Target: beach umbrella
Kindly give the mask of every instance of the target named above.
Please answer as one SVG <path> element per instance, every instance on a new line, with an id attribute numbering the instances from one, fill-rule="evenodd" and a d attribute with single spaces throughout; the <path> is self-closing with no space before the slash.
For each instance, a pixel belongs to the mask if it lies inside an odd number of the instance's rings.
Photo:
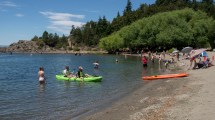
<path id="1" fill-rule="evenodd" d="M 192 50 L 190 53 L 190 57 L 192 58 L 198 55 L 199 55 L 207 49 L 198 49 L 196 50 Z"/>
<path id="2" fill-rule="evenodd" d="M 178 53 L 180 51 L 176 49 L 173 49 L 175 50 L 171 53 Z"/>
<path id="3" fill-rule="evenodd" d="M 186 47 L 182 49 L 181 52 L 184 53 L 190 53 L 192 49 L 193 51 L 193 48 L 191 47 Z"/>

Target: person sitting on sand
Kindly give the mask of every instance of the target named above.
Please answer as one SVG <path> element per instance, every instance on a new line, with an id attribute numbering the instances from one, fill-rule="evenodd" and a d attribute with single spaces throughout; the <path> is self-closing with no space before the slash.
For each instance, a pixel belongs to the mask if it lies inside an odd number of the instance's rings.
<path id="1" fill-rule="evenodd" d="M 204 67 L 205 65 L 203 61 L 202 61 L 200 56 L 195 56 L 193 59 L 194 65 L 193 69 L 200 68 Z M 200 59 L 199 60 L 197 63 L 196 58 Z"/>
<path id="2" fill-rule="evenodd" d="M 205 67 L 207 68 L 208 67 L 215 66 L 212 64 L 212 60 L 211 62 L 209 57 L 208 59 L 207 57 L 206 61 L 203 62 Z"/>
<path id="3" fill-rule="evenodd" d="M 174 63 L 175 61 L 173 57 L 172 57 L 170 61 L 170 63 Z"/>
<path id="4" fill-rule="evenodd" d="M 80 65 L 79 68 L 77 75 L 78 78 L 88 77 L 89 75 L 84 73 L 83 70 L 83 69 Z"/>
<path id="5" fill-rule="evenodd" d="M 39 79 L 39 83 L 42 84 L 46 83 L 45 82 L 44 68 L 42 67 L 40 67 L 39 70 L 38 75 Z"/>

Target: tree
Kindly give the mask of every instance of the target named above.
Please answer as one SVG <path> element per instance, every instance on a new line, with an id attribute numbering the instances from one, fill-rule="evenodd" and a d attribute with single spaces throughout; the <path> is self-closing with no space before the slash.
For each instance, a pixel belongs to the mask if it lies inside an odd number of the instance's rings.
<path id="1" fill-rule="evenodd" d="M 120 16 L 119 10 L 117 13 L 117 17 L 115 18 L 119 18 Z"/>
<path id="2" fill-rule="evenodd" d="M 70 32 L 70 35 L 72 35 L 75 30 L 75 26 L 73 25 L 72 24 L 72 28 Z"/>
<path id="3" fill-rule="evenodd" d="M 213 0 L 202 0 L 203 3 L 212 4 L 213 4 Z"/>
<path id="4" fill-rule="evenodd" d="M 48 45 L 49 39 L 49 33 L 46 31 L 44 31 L 42 37 L 42 41 L 43 39 L 44 43 Z"/>
<path id="5" fill-rule="evenodd" d="M 96 28 L 96 32 L 100 38 L 103 37 L 107 36 L 109 33 L 108 28 L 110 27 L 107 27 L 111 24 L 106 20 L 106 18 L 104 15 L 103 18 L 100 17 L 97 24 Z"/>
<path id="6" fill-rule="evenodd" d="M 62 46 L 65 50 L 68 45 L 67 37 L 63 34 L 62 37 L 59 38 L 57 43 L 55 47 L 58 48 L 62 48 Z"/>
<path id="7" fill-rule="evenodd" d="M 83 45 L 82 32 L 82 31 L 80 27 L 78 27 L 75 29 L 74 30 L 72 34 L 72 37 L 75 42 L 75 43 L 80 44 L 82 43 Z"/>
<path id="8" fill-rule="evenodd" d="M 212 22 L 212 24 L 209 28 L 207 35 L 208 37 L 208 41 L 212 49 L 214 49 L 215 47 L 215 22 Z"/>
<path id="9" fill-rule="evenodd" d="M 128 26 L 124 27 L 120 30 L 101 40 L 100 46 L 105 49 L 109 51 L 115 50 L 120 48 L 131 48 L 146 47 L 154 50 L 161 47 L 164 48 L 170 48 L 174 47 L 180 49 L 185 46 L 200 47 L 204 47 L 209 41 L 209 37 L 206 36 L 208 31 L 210 30 L 210 34 L 208 34 L 212 40 L 213 41 L 215 37 L 213 39 L 214 33 L 214 28 L 212 27 L 210 28 L 214 22 L 211 18 L 207 16 L 207 14 L 201 11 L 194 11 L 190 9 L 185 9 L 183 10 L 178 10 L 170 12 L 160 13 L 137 21 Z M 121 44 L 117 44 L 118 41 Z"/>
<path id="10" fill-rule="evenodd" d="M 35 35 L 31 40 L 33 41 L 37 41 L 39 39 L 38 36 Z"/>
<path id="11" fill-rule="evenodd" d="M 132 12 L 132 4 L 130 0 L 127 0 L 127 4 L 123 13 L 124 15 Z"/>

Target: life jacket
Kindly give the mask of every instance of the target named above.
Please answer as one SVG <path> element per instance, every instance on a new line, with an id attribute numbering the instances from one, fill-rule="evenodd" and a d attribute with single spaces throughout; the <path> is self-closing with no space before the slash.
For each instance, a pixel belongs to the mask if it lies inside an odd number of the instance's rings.
<path id="1" fill-rule="evenodd" d="M 82 71 L 78 71 L 78 76 L 80 77 L 84 77 L 84 73 Z"/>
<path id="2" fill-rule="evenodd" d="M 80 70 L 80 76 L 83 77 L 84 77 L 83 71 L 82 73 Z"/>

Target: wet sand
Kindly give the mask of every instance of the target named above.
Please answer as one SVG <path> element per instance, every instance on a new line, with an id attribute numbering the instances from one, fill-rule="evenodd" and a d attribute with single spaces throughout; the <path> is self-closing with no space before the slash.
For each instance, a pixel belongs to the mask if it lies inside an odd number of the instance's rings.
<path id="1" fill-rule="evenodd" d="M 180 60 L 177 64 L 183 69 L 177 72 L 185 72 L 189 73 L 189 77 L 182 78 L 178 78 L 162 80 L 147 81 L 143 81 L 143 87 L 140 88 L 117 101 L 109 105 L 104 109 L 93 114 L 84 117 L 78 118 L 84 120 L 174 120 L 208 120 L 213 120 L 215 116 L 213 111 L 215 110 L 215 100 L 214 102 L 215 94 L 215 86 L 214 88 L 215 82 L 215 66 L 204 69 L 188 70 L 189 64 L 189 60 Z M 210 58 L 215 55 L 215 52 L 207 52 Z M 167 56 L 168 60 L 171 56 Z M 215 64 L 215 62 L 212 63 Z"/>

